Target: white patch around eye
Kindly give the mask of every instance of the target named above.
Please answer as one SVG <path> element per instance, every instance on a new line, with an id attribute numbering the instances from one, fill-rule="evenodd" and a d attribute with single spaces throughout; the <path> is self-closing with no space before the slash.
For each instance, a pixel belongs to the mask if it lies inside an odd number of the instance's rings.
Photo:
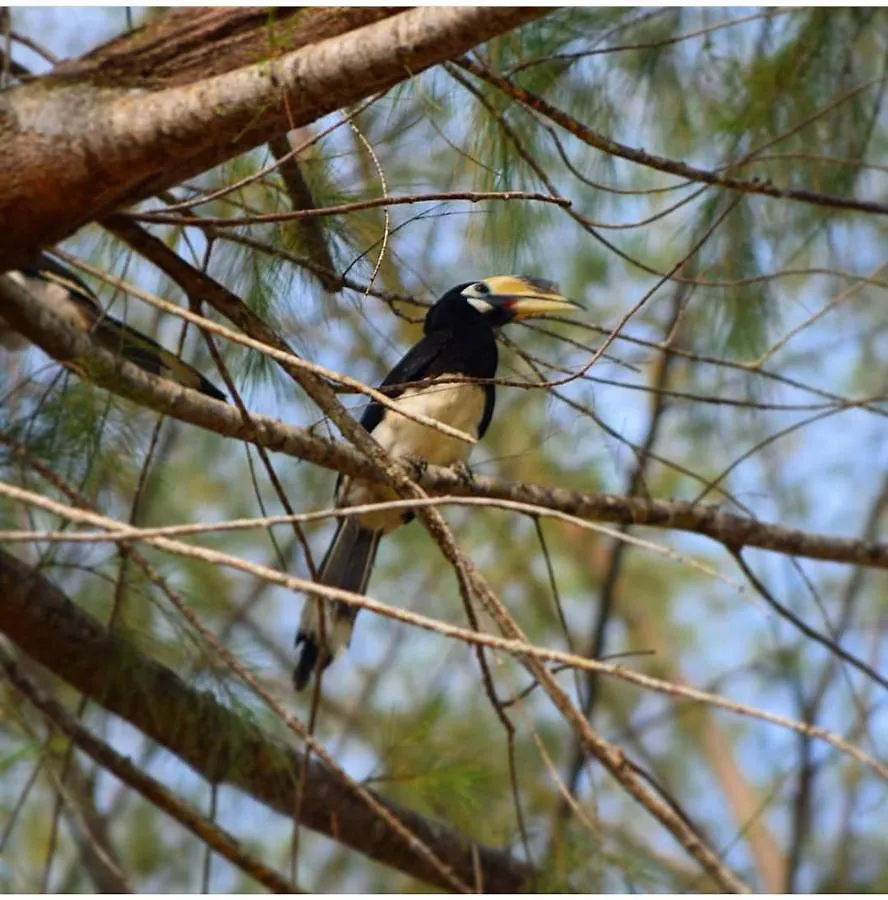
<path id="1" fill-rule="evenodd" d="M 494 308 L 492 304 L 478 297 L 466 297 L 467 302 L 482 314 L 490 313 Z"/>

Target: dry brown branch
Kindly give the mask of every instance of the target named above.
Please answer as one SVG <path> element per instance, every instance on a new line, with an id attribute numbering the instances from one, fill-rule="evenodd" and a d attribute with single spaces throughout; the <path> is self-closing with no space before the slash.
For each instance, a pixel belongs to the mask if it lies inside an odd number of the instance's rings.
<path id="1" fill-rule="evenodd" d="M 430 466 L 417 482 L 428 492 L 514 501 L 561 512 L 591 521 L 640 525 L 702 534 L 730 548 L 754 547 L 792 556 L 888 569 L 888 544 L 812 533 L 725 512 L 718 506 L 683 501 L 625 497 L 481 477 L 467 485 L 459 473 Z M 378 482 L 383 478 L 364 456 L 350 448 L 264 416 L 251 414 L 252 427 L 247 427 L 236 409 L 152 376 L 94 345 L 87 336 L 70 332 L 50 311 L 33 305 L 30 296 L 6 279 L 0 279 L 0 300 L 8 304 L 5 314 L 27 337 L 57 359 L 90 359 L 90 373 L 95 383 L 137 403 L 221 435 L 255 444 L 340 472 Z"/>
<path id="2" fill-rule="evenodd" d="M 191 690 L 175 673 L 145 656 L 130 643 L 108 632 L 37 572 L 0 549 L 0 595 L 3 599 L 2 631 L 39 663 L 180 757 L 213 784 L 231 784 L 285 816 L 292 815 L 302 756 L 220 704 L 209 692 Z M 350 787 L 314 758 L 304 788 L 302 823 L 370 857 L 439 887 L 451 886 L 351 792 Z M 376 801 L 393 812 L 420 841 L 432 847 L 463 881 L 473 882 L 472 842 L 463 835 L 376 797 Z M 523 865 L 499 850 L 477 847 L 488 890 L 511 892 L 518 891 L 529 873 Z"/>
<path id="3" fill-rule="evenodd" d="M 762 195 L 774 198 L 791 200 L 836 209 L 846 209 L 882 215 L 888 214 L 888 204 L 820 193 L 804 189 L 784 188 L 760 179 L 744 180 L 691 166 L 683 162 L 648 153 L 613 140 L 585 125 L 563 111 L 549 104 L 546 100 L 467 58 L 462 58 L 458 64 L 528 108 L 551 120 L 588 145 L 605 153 L 693 181 L 722 187 L 741 193 Z M 879 77 L 855 88 L 856 92 L 881 84 L 886 77 Z"/>
<path id="4" fill-rule="evenodd" d="M 293 589 L 313 592 L 403 621 L 477 645 L 495 647 L 515 654 L 519 659 L 537 665 L 547 659 L 566 663 L 583 669 L 610 674 L 649 689 L 673 696 L 683 696 L 786 727 L 799 733 L 819 738 L 874 769 L 881 777 L 888 779 L 888 769 L 856 747 L 822 729 L 800 723 L 687 687 L 668 683 L 606 663 L 602 663 L 565 653 L 532 646 L 515 626 L 503 628 L 518 634 L 517 638 L 502 639 L 447 625 L 426 617 L 396 609 L 362 596 L 324 586 L 320 587 L 307 581 L 256 565 L 219 552 L 183 544 L 163 538 L 156 538 L 150 541 L 160 549 L 203 560 L 212 564 L 229 566 Z M 64 507 L 38 495 L 8 486 L 2 486 L 3 493 L 14 499 L 19 499 L 75 521 L 102 525 L 124 533 L 133 532 L 132 528 L 97 515 Z M 654 806 L 654 813 L 659 819 L 666 812 L 644 794 L 641 802 Z M 726 872 L 710 864 L 706 869 L 715 879 L 724 880 Z M 703 854 L 706 850 L 698 847 L 691 855 Z M 552 675 L 546 669 L 540 668 L 550 680 Z M 690 841 L 692 837 L 685 832 L 684 839 Z M 638 789 L 629 778 L 631 788 Z"/>
<path id="5" fill-rule="evenodd" d="M 247 531 L 279 525 L 298 525 L 359 514 L 397 509 L 415 511 L 424 507 L 467 506 L 518 512 L 532 518 L 552 518 L 577 527 L 605 535 L 683 564 L 739 590 L 743 587 L 741 583 L 727 578 L 714 568 L 669 548 L 610 527 L 541 507 L 512 501 L 484 498 L 443 496 L 360 504 L 346 508 L 332 507 L 307 513 L 263 516 L 203 523 L 191 523 L 146 527 L 129 526 L 125 532 L 50 530 L 46 529 L 0 530 L 0 543 L 100 543 L 115 542 L 122 546 L 153 539 Z M 16 489 L 0 481 L 0 494 Z M 598 654 L 588 654 L 597 658 Z"/>
<path id="6" fill-rule="evenodd" d="M 241 570 L 295 590 L 319 593 L 329 598 L 372 610 L 409 623 L 480 646 L 492 646 L 522 655 L 528 653 L 536 658 L 557 661 L 592 673 L 605 672 L 663 693 L 683 695 L 798 730 L 798 723 L 691 689 L 684 689 L 576 655 L 490 637 L 460 630 L 423 616 L 398 610 L 362 596 L 324 587 L 320 589 L 303 579 L 288 576 L 230 555 L 170 540 L 168 535 L 191 535 L 216 531 L 230 531 L 316 520 L 348 513 L 334 509 L 292 516 L 267 516 L 261 519 L 233 520 L 212 525 L 193 524 L 152 528 L 138 528 L 86 511 L 65 506 L 47 498 L 0 482 L 0 495 L 50 511 L 69 521 L 100 526 L 111 532 L 76 533 L 48 531 L 0 532 L 0 540 L 7 542 L 32 542 L 51 541 L 81 543 L 112 541 L 127 545 L 136 541 L 145 541 L 170 552 Z M 350 512 L 397 508 L 420 509 L 450 504 L 483 505 L 521 512 L 534 517 L 549 515 L 579 527 L 597 528 L 590 523 L 559 513 L 514 502 L 443 497 L 395 501 L 352 507 Z M 768 602 L 809 636 L 817 640 L 883 685 L 885 681 L 873 668 L 813 631 L 769 596 Z M 686 564 L 702 569 L 714 577 L 727 581 L 715 571 L 631 535 L 597 526 L 611 537 L 655 551 L 675 555 Z M 803 731 L 806 735 L 819 737 L 887 775 L 888 771 L 832 734 Z M 177 593 L 166 590 L 169 599 L 191 621 L 192 615 Z"/>
<path id="7" fill-rule="evenodd" d="M 461 191 L 455 192 L 414 194 L 402 196 L 384 196 L 328 207 L 255 214 L 238 217 L 228 217 L 198 216 L 164 212 L 144 212 L 127 214 L 131 220 L 159 224 L 225 227 L 309 220 L 321 217 L 339 215 L 376 208 L 439 201 L 464 201 L 475 203 L 492 200 L 506 202 L 525 200 L 552 204 L 564 208 L 572 206 L 570 200 L 536 192 L 516 191 L 494 192 L 473 192 Z"/>

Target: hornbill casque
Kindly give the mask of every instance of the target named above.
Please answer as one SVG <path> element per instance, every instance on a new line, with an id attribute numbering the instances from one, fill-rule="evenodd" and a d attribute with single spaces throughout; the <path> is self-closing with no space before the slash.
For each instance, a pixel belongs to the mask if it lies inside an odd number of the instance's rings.
<path id="1" fill-rule="evenodd" d="M 52 257 L 42 252 L 29 266 L 7 273 L 9 277 L 33 296 L 37 302 L 50 309 L 71 328 L 79 332 L 88 332 L 104 348 L 126 359 L 145 371 L 168 379 L 218 400 L 226 400 L 226 395 L 197 371 L 153 340 L 105 313 L 95 295 L 85 283 Z M 0 315 L 0 346 L 16 352 L 26 346 L 29 341 L 16 331 Z M 67 364 L 74 372 L 80 371 L 75 364 Z"/>
<path id="2" fill-rule="evenodd" d="M 463 283 L 449 290 L 430 308 L 425 318 L 423 338 L 403 357 L 379 386 L 405 413 L 425 415 L 479 439 L 486 433 L 494 412 L 495 385 L 445 382 L 457 375 L 478 379 L 494 379 L 498 362 L 496 329 L 513 321 L 560 312 L 574 312 L 582 307 L 560 295 L 555 283 L 531 276 L 510 275 Z M 368 512 L 340 518 L 332 541 L 319 569 L 317 583 L 362 594 L 366 591 L 380 538 L 413 518 L 413 512 L 398 509 Z M 392 457 L 423 461 L 438 466 L 465 466 L 471 447 L 469 443 L 423 425 L 373 401 L 359 422 Z M 309 595 L 304 606 L 295 646 L 301 650 L 294 672 L 295 689 L 303 690 L 315 669 L 326 667 L 349 644 L 358 609 L 337 601 L 323 601 Z M 346 507 L 398 499 L 392 488 L 340 476 L 336 485 L 335 506 Z M 324 649 L 322 653 L 319 608 L 324 610 Z"/>

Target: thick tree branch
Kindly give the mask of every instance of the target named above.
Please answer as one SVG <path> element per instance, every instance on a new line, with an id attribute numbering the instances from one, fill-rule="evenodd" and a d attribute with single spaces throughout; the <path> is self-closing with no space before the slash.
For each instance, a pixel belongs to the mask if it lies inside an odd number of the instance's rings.
<path id="1" fill-rule="evenodd" d="M 154 19 L 95 48 L 78 58 L 61 62 L 51 74 L 90 79 L 115 86 L 155 90 L 192 83 L 228 72 L 330 38 L 395 15 L 400 11 L 397 7 L 332 8 L 258 7 L 248 8 L 170 8 Z"/>
<path id="2" fill-rule="evenodd" d="M 124 719 L 185 761 L 211 783 L 235 786 L 283 815 L 292 816 L 303 755 L 272 738 L 222 705 L 209 692 L 193 690 L 172 671 L 143 655 L 137 648 L 101 627 L 41 574 L 0 549 L 0 629 L 35 660 L 110 711 Z M 346 784 L 316 760 L 311 760 L 303 789 L 300 822 L 378 861 L 439 887 L 450 888 L 447 882 L 353 794 Z M 476 882 L 476 865 L 480 866 L 485 889 L 490 892 L 516 892 L 530 875 L 527 867 L 503 852 L 476 845 L 452 829 L 377 798 L 466 883 Z"/>
<path id="3" fill-rule="evenodd" d="M 0 230 L 4 237 L 0 271 L 22 263 L 27 251 L 56 242 L 85 224 L 175 185 L 282 133 L 388 88 L 493 37 L 544 14 L 547 9 L 495 7 L 417 7 L 374 22 L 379 11 L 365 10 L 372 24 L 355 27 L 355 11 L 344 21 L 352 30 L 313 44 L 299 18 L 269 35 L 268 43 L 253 42 L 251 65 L 156 90 L 119 87 L 120 75 L 109 81 L 95 71 L 51 75 L 11 89 L 0 97 Z M 118 66 L 126 62 L 126 41 L 122 41 L 115 59 Z M 204 54 L 214 47 L 203 34 Z"/>
<path id="4" fill-rule="evenodd" d="M 0 666 L 6 679 L 41 713 L 51 727 L 67 735 L 79 749 L 126 784 L 140 793 L 152 804 L 166 812 L 217 852 L 275 893 L 294 893 L 297 888 L 272 869 L 242 849 L 237 839 L 177 798 L 172 792 L 82 725 L 76 717 L 44 691 L 18 667 L 10 655 L 0 646 Z M 101 892 L 122 893 L 120 880 L 113 881 L 106 875 L 93 874 L 102 870 L 95 866 L 91 869 L 97 887 Z M 83 811 L 94 831 L 99 829 L 94 825 L 97 815 L 93 809 Z M 126 892 L 133 892 L 124 879 Z"/>
<path id="5" fill-rule="evenodd" d="M 358 451 L 271 418 L 252 413 L 248 424 L 235 408 L 146 373 L 97 346 L 85 335 L 72 333 L 50 311 L 35 304 L 29 294 L 7 278 L 0 278 L 0 301 L 4 306 L 4 316 L 33 342 L 59 361 L 88 360 L 89 377 L 98 385 L 153 410 L 231 438 L 255 444 L 346 474 L 378 482 L 383 480 L 377 468 Z M 751 547 L 798 557 L 888 569 L 888 543 L 816 534 L 721 511 L 720 507 L 684 501 L 615 496 L 478 476 L 469 486 L 458 472 L 430 466 L 417 482 L 430 493 L 514 501 L 572 515 L 585 520 L 672 529 L 707 536 L 733 550 Z"/>
<path id="6" fill-rule="evenodd" d="M 269 143 L 269 148 L 278 162 L 278 172 L 291 202 L 292 210 L 299 211 L 315 209 L 316 205 L 309 185 L 305 178 L 300 160 L 293 156 L 294 147 L 289 133 L 273 138 Z M 330 292 L 336 292 L 340 286 L 334 274 L 335 267 L 321 222 L 315 218 L 310 218 L 294 222 L 289 227 L 298 238 L 300 247 L 318 267 L 312 271 L 325 289 Z"/>

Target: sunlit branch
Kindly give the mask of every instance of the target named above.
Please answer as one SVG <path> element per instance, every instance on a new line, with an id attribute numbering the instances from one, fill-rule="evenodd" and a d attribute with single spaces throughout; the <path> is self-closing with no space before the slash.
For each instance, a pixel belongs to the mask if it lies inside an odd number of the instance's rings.
<path id="1" fill-rule="evenodd" d="M 469 485 L 459 473 L 430 466 L 417 481 L 423 488 L 434 493 L 508 500 L 554 510 L 592 521 L 641 525 L 702 534 L 730 548 L 754 547 L 788 555 L 888 569 L 888 544 L 812 533 L 725 512 L 720 507 L 684 501 L 623 497 L 477 476 Z M 342 444 L 317 437 L 310 432 L 252 412 L 249 428 L 235 408 L 150 375 L 94 345 L 87 336 L 71 332 L 48 311 L 33 304 L 31 297 L 6 279 L 0 279 L 0 299 L 10 304 L 4 314 L 20 322 L 23 333 L 58 360 L 85 358 L 97 364 L 89 369 L 92 380 L 120 396 L 183 421 L 228 437 L 253 443 L 346 474 L 380 483 L 381 475 L 360 453 Z"/>

